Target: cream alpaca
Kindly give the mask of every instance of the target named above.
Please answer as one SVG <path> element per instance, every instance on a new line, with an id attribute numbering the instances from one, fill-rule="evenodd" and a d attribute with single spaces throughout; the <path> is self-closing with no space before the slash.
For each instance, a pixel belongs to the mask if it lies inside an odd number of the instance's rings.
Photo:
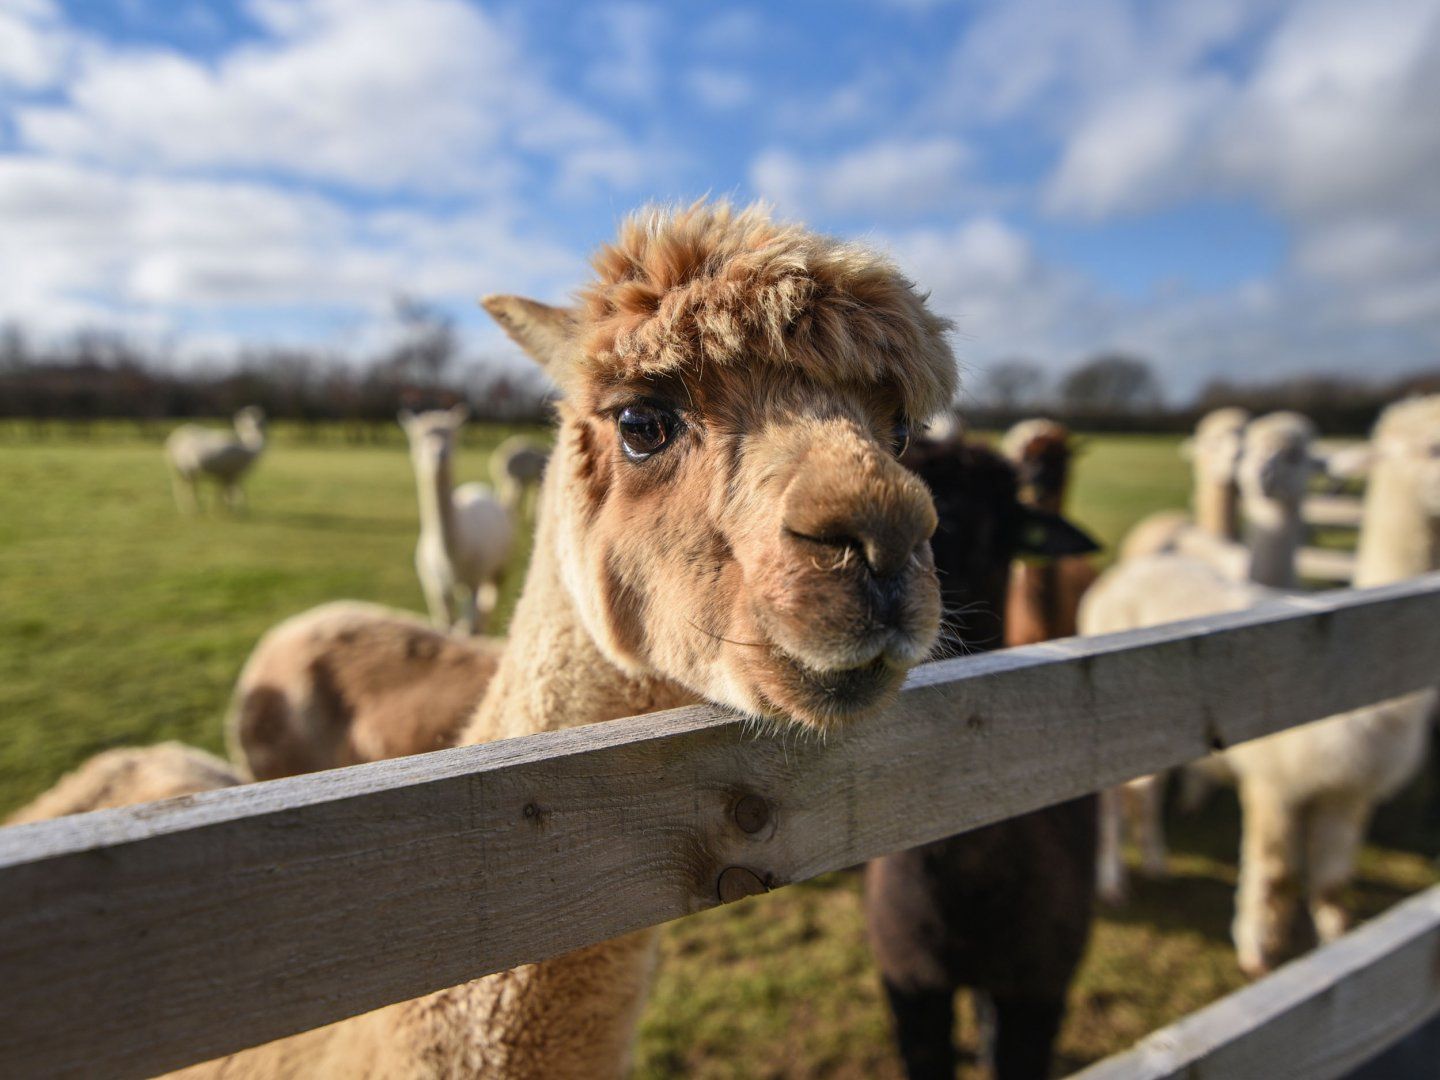
<path id="1" fill-rule="evenodd" d="M 1119 557 L 1121 561 L 1175 549 L 1187 532 L 1234 542 L 1240 535 L 1238 508 L 1239 495 L 1236 476 L 1243 444 L 1244 430 L 1250 419 L 1250 414 L 1241 408 L 1227 407 L 1208 412 L 1198 423 L 1193 437 L 1184 443 L 1183 452 L 1191 459 L 1193 471 L 1193 519 L 1180 511 L 1163 511 L 1151 515 L 1130 530 L 1120 548 Z"/>
<path id="2" fill-rule="evenodd" d="M 1243 814 L 1240 880 L 1233 931 L 1241 967 L 1252 975 L 1269 970 L 1282 955 L 1296 899 L 1304 893 L 1319 936 L 1327 941 L 1341 933 L 1349 921 L 1338 899 L 1353 870 L 1355 856 L 1374 805 L 1394 792 L 1419 767 L 1437 694 L 1431 689 L 1339 715 L 1226 750 L 1223 760 L 1239 781 Z M 1362 526 L 1357 585 L 1381 585 L 1440 568 L 1440 394 L 1391 406 L 1376 425 L 1377 444 L 1385 449 L 1373 467 Z M 1251 582 L 1231 582 L 1204 564 L 1171 555 L 1148 558 L 1125 567 L 1124 593 L 1132 609 L 1128 624 L 1093 625 L 1097 632 L 1245 608 L 1277 594 Z M 1169 590 L 1172 603 L 1162 611 L 1152 599 Z M 1105 577 L 1089 595 L 1102 602 Z"/>
<path id="3" fill-rule="evenodd" d="M 500 583 L 514 543 L 514 527 L 509 514 L 484 484 L 468 483 L 452 489 L 452 468 L 458 429 L 468 416 L 468 406 L 460 405 L 448 410 L 437 410 L 414 414 L 403 410 L 398 418 L 406 433 L 415 470 L 420 512 L 420 533 L 415 554 L 415 564 L 433 624 L 443 630 L 460 629 L 469 634 L 482 634 L 498 600 Z M 456 606 L 457 592 L 460 599 L 458 620 Z"/>
<path id="4" fill-rule="evenodd" d="M 165 453 L 172 472 L 172 486 L 177 505 L 183 511 L 199 510 L 199 484 L 202 479 L 211 479 L 219 486 L 225 504 L 232 509 L 239 509 L 245 502 L 241 481 L 263 451 L 266 443 L 264 411 L 251 405 L 240 410 L 234 416 L 234 435 L 189 424 L 177 428 L 166 440 Z"/>
<path id="5" fill-rule="evenodd" d="M 1300 507 L 1314 464 L 1309 450 L 1315 431 L 1311 421 L 1293 412 L 1279 412 L 1249 422 L 1241 437 L 1241 456 L 1232 470 L 1245 514 L 1247 546 L 1238 545 L 1190 526 L 1176 533 L 1177 552 L 1156 564 L 1154 556 L 1125 560 L 1105 573 L 1081 604 L 1079 630 L 1086 634 L 1109 633 L 1248 606 L 1261 595 L 1247 586 L 1294 587 L 1294 557 L 1305 532 Z M 1126 875 L 1122 849 L 1123 828 L 1127 815 L 1135 831 L 1145 872 L 1155 877 L 1166 872 L 1167 857 L 1161 806 L 1164 774 L 1143 777 L 1102 793 L 1097 889 L 1106 901 L 1119 904 L 1126 895 Z M 1218 758 L 1192 765 L 1217 779 L 1224 773 Z M 1207 568 L 1238 586 L 1217 588 Z"/>
<path id="6" fill-rule="evenodd" d="M 238 679 L 225 729 L 232 759 L 254 779 L 263 780 L 418 753 L 453 745 L 463 725 L 483 695 L 497 667 L 504 643 L 495 639 L 459 638 L 440 633 L 410 614 L 359 602 L 334 602 L 300 613 L 268 631 L 255 646 Z"/>
<path id="7" fill-rule="evenodd" d="M 953 396 L 956 376 L 942 321 L 930 313 L 912 285 L 881 257 L 768 219 L 761 211 L 700 204 L 683 211 L 637 217 L 595 259 L 596 277 L 573 312 L 514 297 L 490 297 L 485 306 L 564 388 L 556 450 L 542 485 L 535 553 L 499 670 L 461 741 L 477 742 L 615 718 L 703 699 L 758 717 L 823 729 L 871 714 L 893 695 L 909 667 L 929 653 L 939 631 L 939 592 L 928 542 L 936 517 L 926 488 L 892 458 L 908 421 L 933 414 Z M 476 1076 L 508 1078 L 610 1078 L 623 1074 L 653 960 L 655 933 L 647 931 L 504 973 L 187 1070 L 186 1076 Z"/>
<path id="8" fill-rule="evenodd" d="M 172 741 L 145 748 L 120 748 L 96 754 L 41 795 L 6 818 L 4 825 L 17 825 L 103 809 L 109 809 L 240 784 L 243 780 L 228 764 L 210 754 Z"/>
<path id="9" fill-rule="evenodd" d="M 1397 791 L 1421 765 L 1438 694 L 1433 689 L 1404 696 L 1231 748 L 1224 756 L 1238 778 L 1244 817 L 1239 888 L 1233 932 L 1241 966 L 1252 975 L 1269 970 L 1282 957 L 1296 899 L 1304 894 L 1319 938 L 1328 942 L 1343 933 L 1350 921 L 1341 901 L 1374 806 Z M 1440 394 L 1392 404 L 1381 416 L 1374 431 L 1375 454 L 1364 504 L 1355 577 L 1356 587 L 1382 585 L 1440 569 Z"/>
<path id="10" fill-rule="evenodd" d="M 501 442 L 492 453 L 489 464 L 492 481 L 502 504 L 518 518 L 525 512 L 528 496 L 537 491 L 550 455 L 550 446 L 536 439 L 523 435 L 513 435 Z"/>

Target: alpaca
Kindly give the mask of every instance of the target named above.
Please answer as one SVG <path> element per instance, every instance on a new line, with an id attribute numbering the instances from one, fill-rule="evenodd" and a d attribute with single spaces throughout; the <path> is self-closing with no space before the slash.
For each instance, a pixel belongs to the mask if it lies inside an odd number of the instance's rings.
<path id="1" fill-rule="evenodd" d="M 91 811 L 118 807 L 241 784 L 242 778 L 225 762 L 205 752 L 172 741 L 146 748 L 121 748 L 96 754 L 40 796 L 5 819 L 4 825 L 17 825 Z"/>
<path id="2" fill-rule="evenodd" d="M 225 726 L 231 759 L 253 779 L 262 780 L 424 752 L 454 745 L 462 726 L 482 696 L 498 664 L 504 642 L 493 639 L 452 637 L 433 629 L 416 616 L 374 605 L 348 601 L 325 604 L 295 616 L 268 631 L 255 646 L 239 677 Z"/>
<path id="3" fill-rule="evenodd" d="M 1243 815 L 1240 874 L 1233 934 L 1241 967 L 1251 976 L 1269 971 L 1282 956 L 1298 898 L 1304 895 L 1318 939 L 1327 943 L 1342 934 L 1350 923 L 1342 899 L 1375 804 L 1395 793 L 1418 770 L 1424 759 L 1431 720 L 1440 695 L 1430 688 L 1272 735 L 1227 750 L 1224 757 L 1238 779 Z M 1373 441 L 1375 449 L 1360 531 L 1355 586 L 1382 585 L 1440 569 L 1440 394 L 1391 404 L 1376 422 Z"/>
<path id="4" fill-rule="evenodd" d="M 166 439 L 165 452 L 172 474 L 172 487 L 177 505 L 182 512 L 192 512 L 200 509 L 199 484 L 202 478 L 210 478 L 220 487 L 224 504 L 232 510 L 239 510 L 245 503 L 241 481 L 266 447 L 265 414 L 258 406 L 241 408 L 234 416 L 234 436 L 188 423 L 178 428 Z"/>
<path id="5" fill-rule="evenodd" d="M 1239 461 L 1232 471 L 1245 521 L 1246 545 L 1235 544 L 1192 528 L 1177 534 L 1175 558 L 1154 564 L 1154 556 L 1125 560 L 1106 572 L 1081 604 L 1079 626 L 1084 634 L 1108 633 L 1247 606 L 1265 595 L 1251 588 L 1213 589 L 1211 574 L 1181 568 L 1181 564 L 1198 562 L 1232 583 L 1268 588 L 1295 587 L 1295 558 L 1304 533 L 1301 505 L 1315 465 L 1309 449 L 1315 434 L 1313 423 L 1295 412 L 1278 412 L 1249 422 L 1241 435 Z M 1134 829 L 1144 871 L 1151 876 L 1165 875 L 1168 859 L 1164 836 L 1162 806 L 1165 773 L 1135 779 L 1101 793 L 1099 891 L 1106 903 L 1123 903 L 1127 889 L 1122 847 L 1125 820 L 1129 819 Z M 1187 799 L 1196 801 L 1205 780 L 1225 778 L 1223 759 L 1205 759 L 1190 766 Z M 1197 546 L 1206 557 L 1196 558 Z"/>
<path id="6" fill-rule="evenodd" d="M 492 453 L 489 462 L 491 477 L 502 504 L 514 515 L 520 516 L 531 493 L 537 491 L 550 453 L 549 445 L 524 435 L 515 435 L 503 440 Z"/>
<path id="7" fill-rule="evenodd" d="M 397 417 L 407 436 L 416 477 L 420 514 L 420 533 L 415 552 L 415 564 L 433 624 L 441 630 L 461 629 L 472 636 L 483 633 L 498 600 L 500 583 L 514 543 L 514 527 L 509 514 L 484 484 L 468 483 L 452 489 L 452 465 L 458 429 L 468 417 L 469 407 L 463 405 L 415 414 L 404 410 Z M 461 597 L 458 622 L 455 603 L 457 591 Z"/>
<path id="8" fill-rule="evenodd" d="M 897 1042 L 909 1077 L 954 1076 L 957 1060 L 952 1036 L 954 995 L 960 986 L 972 987 L 986 1006 L 989 1049 L 998 1078 L 1045 1078 L 1069 985 L 1088 938 L 1094 891 L 1096 827 L 1094 796 L 1088 796 L 870 862 L 865 873 L 865 906 L 869 935 L 894 1019 Z M 1005 639 L 1006 582 L 1016 554 L 1034 558 L 1072 557 L 1096 549 L 1093 541 L 1054 513 L 1019 501 L 1016 473 L 998 454 L 957 440 L 918 443 L 901 459 L 934 490 L 939 524 L 932 546 L 947 609 L 980 613 L 962 642 L 968 651 L 995 648 Z"/>
<path id="9" fill-rule="evenodd" d="M 1232 929 L 1241 968 L 1253 977 L 1271 969 L 1283 954 L 1297 900 L 1303 893 L 1318 936 L 1326 942 L 1342 934 L 1349 920 L 1339 898 L 1351 874 L 1373 805 L 1390 795 L 1419 769 L 1438 693 L 1428 689 L 1341 714 L 1227 749 L 1222 758 L 1240 787 L 1243 827 L 1236 915 Z M 1391 405 L 1376 425 L 1377 457 L 1365 499 L 1356 586 L 1381 585 L 1440 568 L 1440 394 Z M 1098 633 L 1247 608 L 1276 595 L 1278 591 L 1249 581 L 1230 581 L 1207 565 L 1175 555 L 1161 555 L 1124 564 L 1103 576 L 1081 606 L 1082 630 Z"/>
<path id="10" fill-rule="evenodd" d="M 1129 531 L 1119 550 L 1119 561 L 1175 549 L 1183 534 L 1196 532 L 1228 541 L 1237 540 L 1240 534 L 1236 478 L 1245 427 L 1249 423 L 1250 413 L 1238 407 L 1226 407 L 1207 413 L 1197 424 L 1194 435 L 1182 445 L 1182 453 L 1191 460 L 1194 474 L 1193 520 L 1182 511 L 1161 511 L 1144 519 Z"/>
<path id="11" fill-rule="evenodd" d="M 572 311 L 506 295 L 488 297 L 484 306 L 561 387 L 558 440 L 540 492 L 535 551 L 498 670 L 457 742 L 477 743 L 710 700 L 762 721 L 820 732 L 871 715 L 892 698 L 909 668 L 929 654 L 939 632 L 940 594 L 928 541 L 937 521 L 926 487 L 894 459 L 911 418 L 932 415 L 953 398 L 957 376 L 944 321 L 931 313 L 915 287 L 881 256 L 769 219 L 761 210 L 698 202 L 686 209 L 637 215 L 594 260 L 595 276 Z M 186 1077 L 355 1076 L 617 1077 L 623 1073 L 653 964 L 656 931 L 646 930 L 246 1051 L 183 1072 Z"/>
<path id="12" fill-rule="evenodd" d="M 1089 557 L 1073 556 L 1042 561 L 1018 560 L 1012 568 L 1006 608 L 1006 646 L 1026 645 L 1075 634 L 1079 599 L 1094 581 L 1097 574 Z M 1001 451 L 1017 468 L 1024 497 L 1029 504 L 1053 513 L 1063 513 L 1068 489 L 1070 464 L 1076 449 L 1067 427 L 1047 419 L 1030 419 L 1014 425 L 1001 440 Z"/>

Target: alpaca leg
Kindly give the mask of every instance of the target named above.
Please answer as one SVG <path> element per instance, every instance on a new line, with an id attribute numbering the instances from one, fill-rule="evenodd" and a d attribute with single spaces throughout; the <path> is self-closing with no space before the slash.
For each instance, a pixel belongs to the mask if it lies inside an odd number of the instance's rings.
<path id="1" fill-rule="evenodd" d="M 483 613 L 479 592 L 465 585 L 461 590 L 460 615 L 454 627 L 455 631 L 466 636 L 476 636 L 482 632 L 484 623 Z"/>
<path id="2" fill-rule="evenodd" d="M 485 633 L 498 603 L 500 588 L 499 579 L 483 582 L 475 594 L 475 602 L 476 614 L 472 633 L 477 634 Z"/>
<path id="3" fill-rule="evenodd" d="M 1323 944 L 1342 936 L 1350 926 L 1350 916 L 1342 901 L 1342 895 L 1353 874 L 1356 860 L 1366 832 L 1372 807 L 1367 799 L 1353 796 L 1334 799 L 1322 799 L 1314 805 L 1308 825 L 1308 901 L 1317 936 Z"/>
<path id="4" fill-rule="evenodd" d="M 193 514 L 198 512 L 199 508 L 198 497 L 194 480 L 183 476 L 177 471 L 171 471 L 172 491 L 178 510 L 183 514 Z"/>
<path id="5" fill-rule="evenodd" d="M 1232 928 L 1240 968 L 1253 978 L 1269 972 L 1279 962 L 1289 935 L 1298 896 L 1298 874 L 1300 854 L 1300 818 L 1297 809 L 1267 784 L 1241 779 L 1242 834 L 1236 914 Z"/>
<path id="6" fill-rule="evenodd" d="M 1127 874 L 1123 854 L 1123 796 L 1121 788 L 1115 787 L 1101 791 L 1099 802 L 1099 843 L 1097 855 L 1097 894 L 1106 904 L 1119 905 L 1125 902 L 1128 892 Z"/>
<path id="7" fill-rule="evenodd" d="M 1178 801 L 1180 809 L 1187 814 L 1198 812 L 1209 799 L 1216 786 L 1213 779 L 1204 768 L 1196 763 L 1192 763 L 1181 769 Z"/>
<path id="8" fill-rule="evenodd" d="M 1049 1075 L 1053 1049 L 1063 1018 L 1065 1005 L 1064 998 L 1028 1000 L 1023 998 L 977 993 L 977 1010 L 984 1019 L 983 1041 L 995 1080 L 1045 1080 Z"/>
<path id="9" fill-rule="evenodd" d="M 452 589 L 437 575 L 430 573 L 421 560 L 417 558 L 417 572 L 425 599 L 432 625 L 443 632 L 450 632 L 454 623 Z"/>
<path id="10" fill-rule="evenodd" d="M 1141 857 L 1141 868 L 1145 875 L 1155 878 L 1164 877 L 1168 872 L 1168 854 L 1165 840 L 1163 815 L 1164 773 L 1141 778 L 1127 785 L 1127 791 L 1132 797 L 1130 808 Z"/>
<path id="11" fill-rule="evenodd" d="M 953 1080 L 956 1068 L 956 1057 L 953 1039 L 954 1011 L 954 991 L 947 988 L 902 989 L 887 979 L 884 984 L 893 1020 L 895 1038 L 908 1080 Z"/>

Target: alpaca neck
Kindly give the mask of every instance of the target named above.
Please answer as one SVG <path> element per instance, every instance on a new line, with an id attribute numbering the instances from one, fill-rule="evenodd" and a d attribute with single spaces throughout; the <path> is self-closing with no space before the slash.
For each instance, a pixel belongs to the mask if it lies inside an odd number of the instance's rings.
<path id="1" fill-rule="evenodd" d="M 266 437 L 263 427 L 248 425 L 237 426 L 236 431 L 239 442 L 253 454 L 258 454 L 265 446 Z"/>
<path id="2" fill-rule="evenodd" d="M 1440 568 L 1440 520 L 1426 515 L 1409 481 L 1394 464 L 1382 462 L 1373 469 L 1367 486 L 1353 584 L 1358 587 L 1380 585 L 1402 580 Z"/>
<path id="3" fill-rule="evenodd" d="M 1238 494 L 1235 484 L 1228 482 L 1217 482 L 1197 472 L 1195 479 L 1194 506 L 1196 525 L 1213 536 L 1228 540 L 1238 540 L 1240 533 L 1238 519 Z"/>
<path id="4" fill-rule="evenodd" d="M 564 462 L 556 462 L 542 485 L 534 552 L 523 589 L 510 624 L 506 649 L 495 676 L 460 742 L 473 743 L 593 723 L 691 703 L 695 697 L 665 680 L 628 673 L 606 658 L 586 627 L 561 571 L 562 550 L 574 558 L 575 546 L 558 526 L 565 520 Z"/>
<path id="5" fill-rule="evenodd" d="M 1266 587 L 1289 589 L 1297 587 L 1298 583 L 1295 572 L 1295 557 L 1304 537 L 1304 525 L 1299 506 L 1268 499 L 1249 499 L 1245 505 L 1245 535 L 1249 554 L 1248 579 Z"/>
<path id="6" fill-rule="evenodd" d="M 542 486 L 534 554 L 510 627 L 506 648 L 496 674 L 458 742 L 470 744 L 582 725 L 690 703 L 695 697 L 662 680 L 628 674 L 607 659 L 587 630 L 562 574 L 561 552 L 576 559 L 578 547 L 559 525 L 565 520 L 565 461 L 556 461 Z M 470 1035 L 487 1067 L 481 1073 L 498 1077 L 587 1076 L 617 1079 L 625 1074 L 635 1027 L 646 996 L 654 961 L 657 934 L 652 928 L 480 980 L 455 992 L 464 1000 L 464 1015 L 484 1018 Z M 506 1064 L 491 1063 L 486 1056 L 496 1047 L 505 1047 Z M 529 1029 L 548 1033 L 543 1042 L 521 1037 Z"/>
<path id="7" fill-rule="evenodd" d="M 436 459 L 433 463 L 417 462 L 416 471 L 421 533 L 439 536 L 447 557 L 454 561 L 456 549 L 456 530 L 452 486 L 452 473 L 449 457 Z"/>

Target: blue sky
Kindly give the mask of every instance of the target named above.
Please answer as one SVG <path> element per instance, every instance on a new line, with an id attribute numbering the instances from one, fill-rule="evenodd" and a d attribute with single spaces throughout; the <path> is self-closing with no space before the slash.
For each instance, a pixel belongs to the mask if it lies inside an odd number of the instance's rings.
<path id="1" fill-rule="evenodd" d="M 1151 356 L 1177 395 L 1216 375 L 1251 378 L 1301 371 L 1397 372 L 1440 363 L 1440 6 L 1440 0 L 1159 3 L 1119 0 L 797 2 L 783 5 L 337 0 L 246 0 L 230 3 L 0 1 L 0 316 L 51 334 L 97 325 L 172 343 L 180 356 L 223 355 L 247 342 L 306 341 L 362 352 L 392 334 L 391 299 L 398 291 L 435 301 L 457 314 L 476 352 L 503 355 L 507 348 L 472 305 L 476 294 L 503 289 L 559 301 L 583 278 L 585 255 L 631 207 L 706 195 L 770 199 L 783 214 L 888 248 L 957 323 L 957 350 L 974 380 L 995 360 L 1024 354 L 1056 372 L 1097 349 L 1126 348 Z"/>

